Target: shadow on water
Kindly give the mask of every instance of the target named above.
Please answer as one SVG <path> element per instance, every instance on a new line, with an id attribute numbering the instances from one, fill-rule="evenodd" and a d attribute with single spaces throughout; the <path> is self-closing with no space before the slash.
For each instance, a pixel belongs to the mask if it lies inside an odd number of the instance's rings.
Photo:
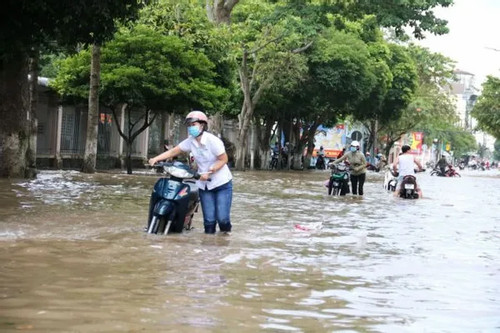
<path id="1" fill-rule="evenodd" d="M 150 191 L 157 177 L 152 174 L 83 174 L 76 172 L 42 172 L 35 181 L 0 181 L 0 263 L 0 328 L 3 332 L 20 330 L 101 332 L 106 331 L 244 332 L 267 331 L 316 332 L 333 331 L 492 331 L 500 327 L 499 246 L 500 235 L 499 196 L 500 181 L 499 172 L 465 172 L 462 178 L 438 178 L 423 174 L 418 176 L 425 199 L 413 201 L 398 200 L 382 189 L 383 174 L 368 173 L 364 197 L 328 197 L 323 182 L 328 176 L 327 172 L 315 170 L 304 172 L 234 172 L 233 230 L 232 236 L 203 235 L 201 214 L 197 214 L 192 231 L 166 237 L 147 235 L 142 232 L 146 219 Z"/>

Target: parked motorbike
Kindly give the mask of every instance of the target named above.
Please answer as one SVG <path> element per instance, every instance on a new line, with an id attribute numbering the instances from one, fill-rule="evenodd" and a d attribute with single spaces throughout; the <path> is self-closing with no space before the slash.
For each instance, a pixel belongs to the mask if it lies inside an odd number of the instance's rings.
<path id="1" fill-rule="evenodd" d="M 191 228 L 192 219 L 199 206 L 199 198 L 198 189 L 195 183 L 188 180 L 199 179 L 200 175 L 186 164 L 176 161 L 174 162 L 160 162 L 154 165 L 153 167 L 162 171 L 166 176 L 158 180 L 155 184 L 151 195 L 148 220 L 148 225 L 145 231 L 152 234 L 167 234 L 171 232 L 178 233 Z"/>
<path id="2" fill-rule="evenodd" d="M 350 192 L 349 185 L 349 180 L 350 176 L 349 172 L 348 167 L 345 163 L 341 163 L 337 164 L 329 164 L 329 166 L 332 170 L 331 169 L 331 174 L 327 185 L 328 189 L 328 195 L 332 195 L 336 196 L 341 195 L 345 195 Z"/>
<path id="3" fill-rule="evenodd" d="M 412 175 L 408 175 L 403 177 L 400 188 L 399 195 L 401 198 L 410 199 L 418 199 L 419 197 L 419 193 L 418 195 L 417 188 L 416 177 Z"/>

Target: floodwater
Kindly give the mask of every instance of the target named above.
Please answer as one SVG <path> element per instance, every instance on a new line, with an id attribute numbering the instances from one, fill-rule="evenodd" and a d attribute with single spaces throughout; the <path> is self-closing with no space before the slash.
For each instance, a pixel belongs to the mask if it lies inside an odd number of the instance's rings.
<path id="1" fill-rule="evenodd" d="M 197 214 L 192 231 L 168 236 L 147 235 L 142 231 L 146 221 L 149 195 L 157 174 L 100 174 L 90 175 L 67 171 L 44 171 L 33 181 L 0 180 L 0 332 L 63 332 L 492 332 L 500 330 L 500 171 L 462 171 L 462 178 L 443 178 L 422 174 L 417 175 L 426 198 L 412 201 L 395 198 L 382 189 L 383 174 L 369 173 L 364 197 L 328 197 L 323 182 L 329 176 L 326 171 L 313 170 L 302 172 L 234 172 L 233 233 L 229 236 L 203 234 L 201 211 Z"/>

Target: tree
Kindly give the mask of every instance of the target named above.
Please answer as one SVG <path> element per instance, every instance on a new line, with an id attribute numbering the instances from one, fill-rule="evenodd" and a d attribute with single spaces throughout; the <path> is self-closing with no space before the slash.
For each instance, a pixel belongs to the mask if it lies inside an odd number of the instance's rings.
<path id="1" fill-rule="evenodd" d="M 360 102 L 364 100 L 373 89 L 377 82 L 368 46 L 356 34 L 339 31 L 333 27 L 325 30 L 315 42 L 308 56 L 308 64 L 309 70 L 307 80 L 304 84 L 300 86 L 294 99 L 294 104 L 297 112 L 295 116 L 298 120 L 295 124 L 300 125 L 303 135 L 295 142 L 296 150 L 300 153 L 295 155 L 294 166 L 298 167 L 303 150 L 307 145 L 306 165 L 314 148 L 314 138 L 317 129 L 321 124 L 329 126 L 335 125 L 336 121 L 353 112 Z M 297 139 L 300 128 L 296 127 Z"/>
<path id="2" fill-rule="evenodd" d="M 426 31 L 439 35 L 448 33 L 449 30 L 446 25 L 447 21 L 436 17 L 432 9 L 439 6 L 446 7 L 453 5 L 453 0 L 432 0 L 410 1 L 389 0 L 385 1 L 360 0 L 358 1 L 346 1 L 340 4 L 345 6 L 343 11 L 345 15 L 358 18 L 368 14 L 375 15 L 378 26 L 390 28 L 393 28 L 398 36 L 405 36 L 405 27 L 411 27 L 413 36 L 419 39 L 423 39 Z"/>
<path id="3" fill-rule="evenodd" d="M 492 135 L 497 139 L 500 139 L 500 78 L 492 76 L 488 76 L 486 81 L 482 84 L 482 92 L 478 99 L 478 100 L 473 109 L 471 114 L 478 122 L 478 128 Z"/>
<path id="4" fill-rule="evenodd" d="M 205 55 L 191 50 L 188 43 L 176 36 L 166 36 L 145 26 L 139 25 L 131 29 L 122 29 L 115 37 L 102 48 L 102 58 L 100 100 L 113 111 L 116 121 L 119 117 L 116 111 L 123 110 L 126 115 L 126 128 L 121 128 L 120 123 L 115 121 L 119 132 L 127 144 L 127 172 L 132 174 L 131 159 L 131 147 L 136 137 L 150 125 L 159 111 L 182 112 L 191 108 L 202 108 L 213 110 L 218 108 L 219 102 L 226 99 L 227 91 L 216 86 L 214 82 L 214 66 Z M 63 61 L 58 75 L 52 85 L 64 96 L 84 98 L 88 95 L 88 83 L 86 79 L 90 60 L 90 51 L 86 50 Z M 134 117 L 134 111 L 141 112 L 140 116 Z"/>
<path id="5" fill-rule="evenodd" d="M 236 170 L 243 170 L 245 166 L 247 139 L 250 126 L 254 116 L 254 112 L 264 92 L 268 90 L 275 82 L 279 82 L 285 77 L 291 85 L 295 81 L 300 81 L 306 70 L 305 58 L 301 53 L 311 45 L 306 43 L 297 28 L 297 17 L 272 17 L 274 6 L 255 1 L 238 6 L 237 10 L 233 15 L 233 19 L 238 22 L 233 23 L 232 28 L 234 39 L 234 55 L 237 61 L 240 88 L 243 96 L 243 100 L 239 117 L 239 126 L 236 147 Z"/>
<path id="6" fill-rule="evenodd" d="M 494 148 L 493 157 L 496 161 L 500 161 L 500 140 L 497 139 L 494 144 Z"/>
<path id="7" fill-rule="evenodd" d="M 219 86 L 235 89 L 236 82 L 234 78 L 235 74 L 235 65 L 230 56 L 229 48 L 232 42 L 228 25 L 219 23 L 229 23 L 230 12 L 238 1 L 206 1 L 206 8 L 201 7 L 199 1 L 185 0 L 160 0 L 155 2 L 141 11 L 139 22 L 152 27 L 165 35 L 175 35 L 188 42 L 191 48 L 205 54 L 215 65 L 214 71 L 217 75 L 214 79 Z M 222 114 L 227 113 L 231 107 L 228 100 L 220 103 L 220 109 L 210 115 L 209 128 L 212 133 L 223 136 Z M 220 14 L 214 13 L 222 10 Z"/>
<path id="8" fill-rule="evenodd" d="M 244 46 L 242 60 L 239 67 L 240 83 L 244 97 L 243 103 L 239 117 L 240 123 L 240 129 L 238 137 L 238 146 L 242 147 L 246 146 L 247 125 L 252 117 L 262 91 L 269 89 L 265 81 L 255 80 L 253 63 L 249 62 L 260 58 L 254 51 L 259 51 L 266 45 L 266 41 L 272 41 L 272 38 L 277 38 L 277 34 L 268 34 L 271 39 L 261 39 L 255 38 L 256 34 L 251 32 L 256 27 L 251 20 L 259 20 L 261 27 L 257 27 L 257 31 L 265 31 L 261 28 L 272 22 L 274 28 L 281 17 L 286 17 L 291 21 L 303 20 L 309 24 L 309 28 L 317 33 L 331 25 L 338 27 L 343 25 L 342 19 L 331 20 L 331 16 L 344 16 L 357 19 L 372 13 L 376 18 L 376 26 L 394 27 L 398 33 L 402 33 L 402 27 L 409 23 L 415 28 L 413 34 L 420 39 L 424 30 L 439 34 L 447 32 L 446 21 L 440 20 L 435 17 L 431 9 L 439 5 L 447 6 L 452 2 L 448 0 L 430 0 L 422 1 L 417 4 L 409 4 L 393 1 L 389 3 L 375 3 L 368 1 L 358 1 L 354 2 L 348 1 L 324 2 L 320 5 L 293 1 L 277 1 L 272 11 L 265 15 L 259 15 L 263 9 L 268 10 L 260 1 L 254 1 L 236 6 L 232 14 L 233 28 L 237 21 L 241 26 L 241 34 L 254 37 L 252 47 Z M 243 168 L 245 155 L 240 149 L 237 161 L 237 169 Z M 306 14 L 310 14 L 319 9 L 323 15 L 312 15 L 313 19 L 305 20 Z M 245 16 L 245 5 L 252 6 L 251 15 Z M 310 37 L 310 35 L 303 33 L 306 29 L 302 29 L 303 45 L 309 42 L 305 36 Z M 265 77 L 260 73 L 261 78 Z"/>
<path id="9" fill-rule="evenodd" d="M 0 163 L 0 177 L 27 177 L 30 173 L 27 163 L 27 154 L 30 138 L 32 134 L 27 117 L 29 110 L 28 79 L 28 59 L 32 51 L 55 41 L 65 45 L 75 45 L 79 43 L 94 43 L 97 37 L 101 41 L 113 35 L 116 19 L 126 20 L 133 17 L 139 8 L 143 5 L 143 1 L 131 0 L 77 0 L 66 6 L 62 6 L 49 0 L 42 0 L 26 2 L 10 0 L 2 4 L 2 11 L 0 15 L 0 101 L 0 113 L 4 117 L 0 128 L 0 146 L 2 147 Z M 32 78 L 35 83 L 37 78 Z"/>
<path id="10" fill-rule="evenodd" d="M 386 122 L 381 123 L 379 129 L 379 137 L 383 138 L 382 143 L 387 155 L 393 144 L 410 131 L 422 131 L 427 134 L 433 129 L 438 131 L 450 129 L 457 120 L 454 104 L 447 92 L 450 81 L 453 77 L 454 61 L 438 53 L 434 53 L 425 48 L 409 44 L 407 48 L 399 50 L 404 53 L 406 58 L 410 58 L 413 65 L 415 85 L 413 94 L 405 96 L 405 88 L 399 93 L 395 90 L 392 95 L 402 94 L 399 102 L 396 98 L 391 105 L 398 106 L 401 111 L 400 117 L 388 118 Z M 407 70 L 402 70 L 399 75 L 407 76 Z"/>

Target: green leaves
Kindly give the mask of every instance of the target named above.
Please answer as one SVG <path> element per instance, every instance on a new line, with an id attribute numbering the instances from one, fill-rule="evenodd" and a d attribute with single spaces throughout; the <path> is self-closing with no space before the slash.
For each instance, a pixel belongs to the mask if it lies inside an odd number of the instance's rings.
<path id="1" fill-rule="evenodd" d="M 217 86 L 214 81 L 214 65 L 204 54 L 193 51 L 186 42 L 175 36 L 166 36 L 147 27 L 139 25 L 131 29 L 123 29 L 107 44 L 102 48 L 101 69 L 101 80 L 100 95 L 102 103 L 111 106 L 115 106 L 121 103 L 126 103 L 131 106 L 172 111 L 181 111 L 193 107 L 200 107 L 210 110 L 216 108 L 226 97 L 227 93 L 224 89 Z M 61 94 L 85 98 L 88 93 L 88 84 L 90 57 L 88 51 L 84 51 L 62 62 L 60 72 L 53 85 Z"/>
<path id="2" fill-rule="evenodd" d="M 478 127 L 500 140 L 500 78 L 492 76 L 488 76 L 486 81 L 483 85 L 482 93 L 472 111 L 472 115 L 478 122 Z"/>

